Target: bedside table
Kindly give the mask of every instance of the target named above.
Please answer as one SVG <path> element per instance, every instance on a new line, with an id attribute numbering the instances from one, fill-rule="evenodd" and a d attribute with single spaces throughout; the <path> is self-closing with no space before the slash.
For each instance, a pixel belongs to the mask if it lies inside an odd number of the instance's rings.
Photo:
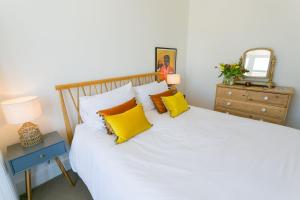
<path id="1" fill-rule="evenodd" d="M 7 162 L 11 170 L 13 175 L 19 174 L 20 173 L 25 172 L 26 186 L 26 191 L 28 200 L 31 200 L 32 197 L 31 192 L 31 168 L 41 163 L 54 159 L 59 167 L 61 171 L 69 183 L 74 187 L 74 184 L 64 167 L 58 156 L 65 154 L 67 151 L 65 141 L 57 132 L 51 132 L 43 136 L 43 142 L 39 144 L 32 147 L 26 148 L 22 147 L 20 143 L 12 145 L 7 147 Z"/>

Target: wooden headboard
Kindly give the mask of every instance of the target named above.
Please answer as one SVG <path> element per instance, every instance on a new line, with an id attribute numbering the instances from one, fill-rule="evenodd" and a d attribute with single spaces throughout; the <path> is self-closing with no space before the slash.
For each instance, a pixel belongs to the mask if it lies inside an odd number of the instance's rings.
<path id="1" fill-rule="evenodd" d="M 135 75 L 119 77 L 104 79 L 100 80 L 90 81 L 60 85 L 56 85 L 55 88 L 59 93 L 59 95 L 63 116 L 66 130 L 68 141 L 71 144 L 73 137 L 73 128 L 77 124 L 83 123 L 79 111 L 79 96 L 89 96 L 106 92 L 119 87 L 126 84 L 131 81 L 134 86 L 146 84 L 154 81 L 159 79 L 158 73 L 154 72 L 154 73 L 139 74 Z"/>

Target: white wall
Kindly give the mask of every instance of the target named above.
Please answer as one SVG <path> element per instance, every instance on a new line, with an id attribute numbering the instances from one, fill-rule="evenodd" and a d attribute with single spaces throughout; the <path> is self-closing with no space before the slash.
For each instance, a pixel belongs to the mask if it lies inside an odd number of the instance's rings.
<path id="1" fill-rule="evenodd" d="M 64 125 L 57 94 L 54 88 L 55 84 L 105 78 L 115 76 L 149 72 L 154 71 L 154 48 L 158 46 L 178 48 L 178 61 L 177 68 L 179 73 L 184 74 L 188 17 L 188 2 L 181 0 L 53 0 L 49 1 L 31 0 L 22 1 L 16 0 L 0 0 L 0 101 L 8 98 L 26 95 L 38 95 L 41 99 L 43 110 L 43 115 L 37 122 L 44 133 L 57 129 L 64 136 Z M 16 126 L 6 124 L 0 110 L 0 149 L 5 151 L 7 145 L 12 144 L 18 141 L 17 128 Z"/>
<path id="2" fill-rule="evenodd" d="M 300 1 L 296 0 L 277 1 L 269 0 L 254 0 L 250 1 L 232 0 L 225 0 L 221 1 L 215 0 L 190 0 L 188 41 L 186 76 L 186 83 L 185 87 L 187 95 L 192 104 L 208 108 L 213 109 L 215 94 L 215 84 L 221 81 L 217 78 L 218 72 L 214 67 L 222 62 L 229 63 L 237 62 L 239 58 L 245 50 L 256 47 L 269 47 L 274 49 L 278 61 L 276 65 L 274 81 L 277 85 L 292 86 L 296 89 L 296 95 L 292 102 L 288 119 L 288 124 L 293 127 L 300 129 L 300 82 L 299 78 L 300 70 L 300 41 L 299 37 L 300 33 Z"/>

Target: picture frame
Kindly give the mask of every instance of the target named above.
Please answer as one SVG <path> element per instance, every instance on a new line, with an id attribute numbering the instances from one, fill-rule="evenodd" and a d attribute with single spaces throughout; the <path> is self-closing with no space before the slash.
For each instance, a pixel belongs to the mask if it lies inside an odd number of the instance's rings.
<path id="1" fill-rule="evenodd" d="M 155 50 L 155 72 L 159 72 L 159 78 L 161 81 L 166 80 L 167 76 L 167 74 L 175 74 L 176 72 L 177 51 L 177 48 L 170 48 L 160 47 L 156 47 Z"/>

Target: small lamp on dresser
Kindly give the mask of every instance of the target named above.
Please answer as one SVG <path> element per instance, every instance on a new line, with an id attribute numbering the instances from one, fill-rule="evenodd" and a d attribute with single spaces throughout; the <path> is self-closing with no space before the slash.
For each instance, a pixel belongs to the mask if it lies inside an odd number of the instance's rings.
<path id="1" fill-rule="evenodd" d="M 36 119 L 42 114 L 41 107 L 38 97 L 34 96 L 26 96 L 28 97 L 23 97 L 9 100 L 1 102 L 1 106 L 7 123 L 12 124 L 23 124 L 18 131 L 21 143 L 23 147 L 29 147 L 33 146 L 42 142 L 42 135 L 37 125 L 30 122 Z"/>
<path id="2" fill-rule="evenodd" d="M 180 74 L 168 74 L 167 77 L 167 84 L 171 86 L 170 87 L 171 90 L 176 92 L 177 91 L 176 86 L 177 85 L 179 85 L 181 81 L 181 79 Z"/>

